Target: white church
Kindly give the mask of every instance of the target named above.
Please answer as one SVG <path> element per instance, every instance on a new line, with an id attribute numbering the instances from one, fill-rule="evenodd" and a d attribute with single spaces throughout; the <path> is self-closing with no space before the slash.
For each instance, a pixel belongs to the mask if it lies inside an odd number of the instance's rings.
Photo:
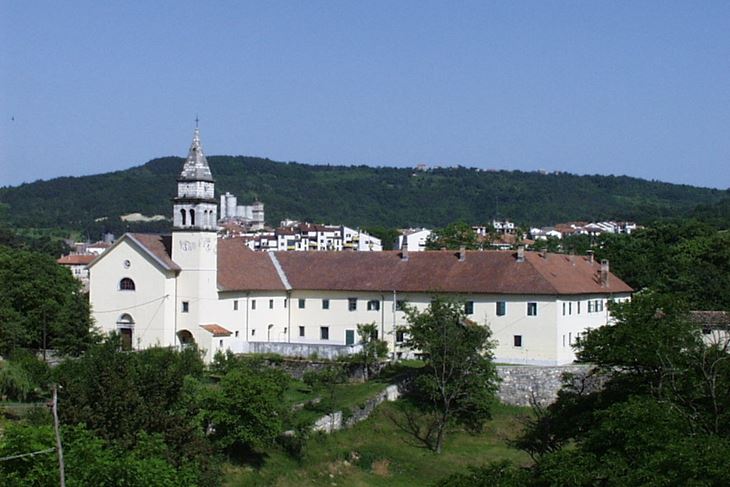
<path id="1" fill-rule="evenodd" d="M 399 251 L 371 252 L 253 252 L 239 239 L 217 238 L 217 206 L 212 175 L 196 128 L 188 156 L 178 179 L 178 193 L 173 203 L 173 235 L 125 234 L 113 246 L 89 264 L 91 313 L 103 332 L 119 332 L 126 346 L 135 350 L 158 345 L 176 347 L 196 343 L 209 362 L 217 351 L 280 353 L 284 355 L 330 357 L 350 353 L 357 348 L 357 324 L 375 323 L 394 357 L 408 355 L 401 327 L 407 324 L 403 304 L 425 309 L 436 295 L 461 300 L 470 319 L 492 329 L 497 362 L 542 365 L 563 365 L 574 361 L 573 342 L 587 329 L 607 325 L 611 320 L 607 302 L 629 300 L 633 289 L 609 272 L 608 261 L 598 262 L 591 257 L 519 251 L 438 251 L 408 252 L 407 246 Z"/>

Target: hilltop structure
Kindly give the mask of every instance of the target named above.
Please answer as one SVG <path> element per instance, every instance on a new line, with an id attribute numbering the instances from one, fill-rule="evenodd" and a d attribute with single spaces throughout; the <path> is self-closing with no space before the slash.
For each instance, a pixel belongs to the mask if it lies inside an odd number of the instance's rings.
<path id="1" fill-rule="evenodd" d="M 90 263 L 90 299 L 95 321 L 106 332 L 120 332 L 127 347 L 182 346 L 196 342 L 210 360 L 217 351 L 250 352 L 275 352 L 289 355 L 331 357 L 356 350 L 357 324 L 375 322 L 393 357 L 409 356 L 402 327 L 407 324 L 404 303 L 424 310 L 436 294 L 462 301 L 469 319 L 490 327 L 498 344 L 494 354 L 498 362 L 553 365 L 573 362 L 572 343 L 586 330 L 610 323 L 607 301 L 630 299 L 631 288 L 609 272 L 608 262 L 594 262 L 592 258 L 523 251 L 408 251 L 410 242 L 399 251 L 371 252 L 253 252 L 240 238 L 219 239 L 216 233 L 217 211 L 213 179 L 196 129 L 187 159 L 178 180 L 178 194 L 173 203 L 174 229 L 172 235 L 146 234 L 124 234 L 109 250 Z"/>

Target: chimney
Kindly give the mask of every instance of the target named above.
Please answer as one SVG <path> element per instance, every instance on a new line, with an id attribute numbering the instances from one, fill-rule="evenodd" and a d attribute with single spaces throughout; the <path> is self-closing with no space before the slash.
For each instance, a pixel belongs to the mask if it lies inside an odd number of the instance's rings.
<path id="1" fill-rule="evenodd" d="M 609 283 L 608 284 L 609 274 L 609 261 L 606 259 L 601 260 L 600 277 L 600 282 L 603 287 L 607 287 Z"/>
<path id="2" fill-rule="evenodd" d="M 401 247 L 401 260 L 403 261 L 407 261 L 409 260 L 408 249 L 408 241 L 407 236 L 403 235 L 403 241 Z"/>
<path id="3" fill-rule="evenodd" d="M 587 253 L 587 258 L 589 263 L 592 264 L 594 263 L 594 251 L 592 250 L 588 250 Z"/>
<path id="4" fill-rule="evenodd" d="M 517 247 L 517 256 L 516 261 L 519 263 L 524 262 L 525 258 L 525 246 L 521 245 Z"/>
<path id="5" fill-rule="evenodd" d="M 459 261 L 461 262 L 465 261 L 466 248 L 464 245 L 460 246 L 458 257 L 459 255 Z"/>

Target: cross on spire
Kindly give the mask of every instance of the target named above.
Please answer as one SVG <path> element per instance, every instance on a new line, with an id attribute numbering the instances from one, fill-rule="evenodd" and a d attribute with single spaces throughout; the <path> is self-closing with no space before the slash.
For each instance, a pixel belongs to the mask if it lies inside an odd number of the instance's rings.
<path id="1" fill-rule="evenodd" d="M 198 128 L 199 120 L 198 116 L 196 113 L 195 121 L 196 125 L 196 129 Z"/>

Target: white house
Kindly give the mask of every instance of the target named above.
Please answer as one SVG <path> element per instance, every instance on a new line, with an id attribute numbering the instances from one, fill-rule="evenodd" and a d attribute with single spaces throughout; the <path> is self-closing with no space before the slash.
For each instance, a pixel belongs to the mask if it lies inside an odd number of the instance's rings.
<path id="1" fill-rule="evenodd" d="M 596 263 L 592 258 L 528 252 L 494 251 L 434 251 L 412 252 L 408 250 L 378 252 L 253 252 L 239 238 L 218 239 L 215 232 L 216 212 L 213 182 L 196 130 L 188 158 L 178 179 L 178 197 L 173 201 L 174 227 L 173 235 L 125 234 L 107 251 L 90 264 L 90 298 L 95 321 L 105 332 L 119 331 L 128 347 L 179 346 L 194 342 L 207 352 L 208 361 L 217 350 L 248 351 L 274 351 L 282 354 L 332 356 L 351 351 L 357 340 L 357 324 L 375 323 L 394 356 L 408 354 L 400 327 L 406 324 L 404 302 L 424 310 L 436 295 L 461 300 L 470 319 L 490 328 L 498 344 L 494 354 L 499 362 L 553 365 L 573 362 L 572 342 L 588 328 L 595 328 L 609 323 L 608 301 L 630 299 L 631 288 L 609 272 L 608 262 Z"/>
<path id="2" fill-rule="evenodd" d="M 403 249 L 403 245 L 405 241 L 407 249 L 411 252 L 418 251 L 425 251 L 427 241 L 432 232 L 430 229 L 420 228 L 415 229 L 410 229 L 402 230 L 395 247 L 399 250 Z"/>

